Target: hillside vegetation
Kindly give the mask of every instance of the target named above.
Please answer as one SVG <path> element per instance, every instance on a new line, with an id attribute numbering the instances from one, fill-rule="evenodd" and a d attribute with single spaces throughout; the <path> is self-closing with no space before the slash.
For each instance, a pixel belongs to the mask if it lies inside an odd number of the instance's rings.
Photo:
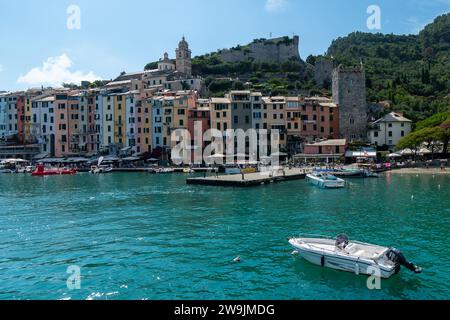
<path id="1" fill-rule="evenodd" d="M 447 156 L 450 138 L 450 109 L 444 112 L 436 114 L 427 119 L 416 124 L 414 131 L 399 141 L 398 145 L 398 149 L 409 148 L 413 150 L 419 150 L 422 144 L 425 144 L 429 150 L 431 150 L 433 154 L 441 148 L 445 156 L 446 154 Z"/>
<path id="2" fill-rule="evenodd" d="M 409 35 L 377 34 L 356 32 L 333 41 L 327 52 L 327 57 L 334 59 L 336 63 L 348 65 L 356 65 L 362 60 L 366 68 L 367 78 L 367 94 L 369 102 L 391 101 L 392 109 L 404 112 L 406 116 L 415 121 L 422 120 L 438 112 L 447 110 L 450 106 L 450 13 L 437 17 L 434 22 L 425 27 L 418 35 Z"/>
<path id="3" fill-rule="evenodd" d="M 423 120 L 437 113 L 450 109 L 450 13 L 436 18 L 434 22 L 428 25 L 417 35 L 379 34 L 356 32 L 333 41 L 325 56 L 309 56 L 305 62 L 298 58 L 289 60 L 282 63 L 256 62 L 249 58 L 236 62 L 226 62 L 221 59 L 220 51 L 195 57 L 193 61 L 193 73 L 205 78 L 210 95 L 219 96 L 231 89 L 250 89 L 262 91 L 266 95 L 309 94 L 331 94 L 330 87 L 316 84 L 314 80 L 314 63 L 319 59 L 333 59 L 335 64 L 356 65 L 363 61 L 366 69 L 367 81 L 367 98 L 369 103 L 384 102 L 391 107 L 384 110 L 385 114 L 393 110 L 403 112 L 406 116 L 415 122 Z M 237 46 L 231 50 L 248 50 L 248 46 Z M 145 67 L 149 69 L 154 68 L 157 63 L 150 63 Z M 255 41 L 264 41 L 263 38 Z"/>

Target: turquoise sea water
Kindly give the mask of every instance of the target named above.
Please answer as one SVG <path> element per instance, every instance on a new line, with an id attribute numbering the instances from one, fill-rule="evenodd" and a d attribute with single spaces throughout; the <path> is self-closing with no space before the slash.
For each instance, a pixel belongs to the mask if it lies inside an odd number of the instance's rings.
<path id="1" fill-rule="evenodd" d="M 445 176 L 387 175 L 378 179 L 352 180 L 349 188 L 341 190 L 321 190 L 301 180 L 247 189 L 186 186 L 184 175 L 116 174 L 97 176 L 81 174 L 76 176 L 38 178 L 24 175 L 0 175 L 0 299 L 319 299 L 450 299 L 450 178 Z M 396 245 L 410 259 L 424 268 L 424 274 L 416 275 L 405 270 L 391 279 L 382 281 L 382 290 L 369 291 L 366 285 L 367 277 L 318 267 L 292 255 L 286 238 L 301 233 L 333 235 L 344 232 L 354 239 L 387 246 Z M 81 290 L 69 290 L 66 285 L 67 269 L 71 264 L 81 267 Z M 236 256 L 241 256 L 242 263 L 232 262 Z"/>

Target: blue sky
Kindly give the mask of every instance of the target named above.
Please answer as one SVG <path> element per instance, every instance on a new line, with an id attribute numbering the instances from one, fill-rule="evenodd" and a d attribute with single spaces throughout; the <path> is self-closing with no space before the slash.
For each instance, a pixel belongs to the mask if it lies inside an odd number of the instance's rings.
<path id="1" fill-rule="evenodd" d="M 0 50 L 0 90 L 23 89 L 41 84 L 48 85 L 65 81 L 96 78 L 111 79 L 123 71 L 139 71 L 148 62 L 157 60 L 166 50 L 173 58 L 175 49 L 183 34 L 189 42 L 194 56 L 219 49 L 247 43 L 256 38 L 298 34 L 300 38 L 300 53 L 303 59 L 310 54 L 319 54 L 325 52 L 332 40 L 354 31 L 375 32 L 367 29 L 368 5 L 378 5 L 381 10 L 381 33 L 409 34 L 416 33 L 437 16 L 450 11 L 450 0 L 189 0 L 130 0 L 126 1 L 112 0 L 18 0 L 12 1 L 0 0 L 0 37 L 2 44 Z M 72 30 L 67 28 L 68 15 L 67 10 L 70 5 L 77 5 L 80 10 L 81 29 Z"/>

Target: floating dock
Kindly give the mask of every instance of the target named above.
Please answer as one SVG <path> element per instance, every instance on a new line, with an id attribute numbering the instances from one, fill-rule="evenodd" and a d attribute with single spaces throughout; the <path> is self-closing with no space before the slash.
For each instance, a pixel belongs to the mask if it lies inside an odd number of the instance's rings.
<path id="1" fill-rule="evenodd" d="M 263 185 L 276 183 L 286 181 L 306 179 L 306 170 L 300 169 L 285 169 L 283 170 L 278 170 L 270 172 L 261 172 L 245 174 L 223 175 L 217 175 L 213 174 L 207 177 L 193 178 L 187 178 L 187 184 L 192 185 L 218 186 L 227 187 L 250 187 Z"/>

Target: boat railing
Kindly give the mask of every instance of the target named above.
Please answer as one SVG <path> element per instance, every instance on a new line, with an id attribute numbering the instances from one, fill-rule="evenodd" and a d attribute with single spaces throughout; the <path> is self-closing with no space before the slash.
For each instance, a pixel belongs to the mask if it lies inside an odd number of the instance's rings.
<path id="1" fill-rule="evenodd" d="M 328 240 L 335 239 L 333 238 L 328 236 L 316 234 L 306 234 L 304 233 L 299 235 L 299 236 L 300 237 L 295 239 L 298 240 L 302 238 L 311 239 L 319 238 L 318 239 Z M 350 240 L 351 243 L 368 246 L 373 246 L 373 244 L 370 244 L 368 243 L 355 240 Z M 299 240 L 303 243 L 311 247 L 316 247 L 306 242 Z"/>

